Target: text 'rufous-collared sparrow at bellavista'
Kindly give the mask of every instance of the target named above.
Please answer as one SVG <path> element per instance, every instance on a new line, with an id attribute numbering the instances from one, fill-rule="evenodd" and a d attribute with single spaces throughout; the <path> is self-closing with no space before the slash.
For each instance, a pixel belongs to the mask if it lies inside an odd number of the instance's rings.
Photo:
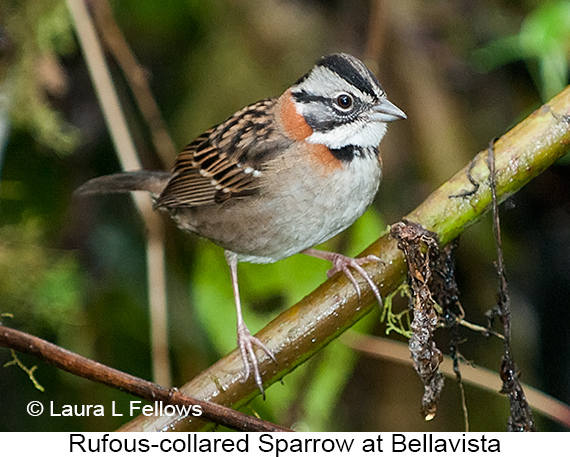
<path id="1" fill-rule="evenodd" d="M 203 133 L 182 150 L 172 171 L 137 171 L 114 174 L 93 179 L 76 190 L 81 194 L 137 191 L 142 190 L 153 194 L 155 208 L 166 211 L 182 229 L 209 239 L 224 249 L 230 270 L 237 314 L 237 342 L 245 366 L 244 381 L 253 372 L 256 384 L 263 394 L 263 384 L 254 347 L 262 349 L 268 357 L 276 361 L 272 351 L 261 341 L 250 333 L 242 317 L 237 275 L 237 262 L 272 263 L 298 253 L 302 253 L 331 261 L 333 266 L 328 275 L 341 271 L 348 276 L 360 296 L 360 288 L 350 268 L 362 275 L 381 303 L 379 290 L 361 264 L 379 260 L 374 255 L 355 259 L 339 254 L 317 250 L 312 247 L 329 239 L 353 224 L 372 202 L 379 186 L 382 169 L 378 146 L 386 132 L 387 123 L 406 118 L 405 113 L 391 103 L 373 73 L 359 59 L 347 54 L 333 54 L 322 57 L 313 68 L 278 98 L 261 100 L 240 110 L 219 125 Z"/>

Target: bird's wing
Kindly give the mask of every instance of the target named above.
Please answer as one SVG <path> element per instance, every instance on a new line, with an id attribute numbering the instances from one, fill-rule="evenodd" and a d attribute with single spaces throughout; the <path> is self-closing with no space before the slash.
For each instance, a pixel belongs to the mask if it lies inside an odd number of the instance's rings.
<path id="1" fill-rule="evenodd" d="M 189 207 L 214 204 L 218 204 L 232 198 L 250 195 L 257 193 L 262 162 L 277 149 L 276 141 L 271 141 L 272 133 L 272 110 L 277 100 L 267 99 L 246 107 L 236 113 L 221 124 L 205 132 L 185 147 L 179 155 L 173 171 L 173 176 L 155 203 L 159 207 Z"/>

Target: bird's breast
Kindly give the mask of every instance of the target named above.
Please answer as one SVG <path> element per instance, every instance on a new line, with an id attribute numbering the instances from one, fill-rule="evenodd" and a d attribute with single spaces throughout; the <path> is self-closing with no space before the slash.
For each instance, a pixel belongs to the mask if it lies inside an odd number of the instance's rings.
<path id="1" fill-rule="evenodd" d="M 262 174 L 261 190 L 257 195 L 240 199 L 231 199 L 220 205 L 195 208 L 179 209 L 174 217 L 182 228 L 210 239 L 225 249 L 237 253 L 240 260 L 256 263 L 269 263 L 285 258 L 328 240 L 348 227 L 361 216 L 374 199 L 381 177 L 381 167 L 377 156 L 373 154 L 344 163 L 336 169 L 325 174 L 318 174 L 294 154 L 283 154 L 270 161 Z"/>

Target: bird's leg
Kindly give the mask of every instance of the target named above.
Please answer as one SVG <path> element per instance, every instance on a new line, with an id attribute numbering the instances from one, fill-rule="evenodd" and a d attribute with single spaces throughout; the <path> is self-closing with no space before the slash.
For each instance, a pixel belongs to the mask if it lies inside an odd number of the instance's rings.
<path id="1" fill-rule="evenodd" d="M 244 321 L 242 313 L 237 274 L 237 254 L 226 250 L 226 259 L 229 266 L 237 316 L 237 343 L 245 368 L 244 382 L 248 379 L 251 372 L 253 372 L 256 383 L 264 399 L 265 395 L 262 379 L 259 370 L 259 365 L 257 357 L 254 350 L 254 345 L 263 350 L 272 360 L 276 362 L 274 355 L 259 339 L 251 334 Z"/>
<path id="2" fill-rule="evenodd" d="M 356 279 L 349 268 L 356 270 L 366 281 L 369 285 L 382 308 L 382 299 L 379 289 L 365 269 L 360 265 L 373 261 L 381 262 L 381 259 L 374 255 L 370 255 L 359 258 L 354 258 L 331 252 L 318 250 L 313 248 L 309 248 L 301 252 L 310 256 L 326 260 L 332 262 L 333 266 L 326 274 L 329 278 L 338 272 L 343 272 L 347 278 L 351 281 L 355 289 L 360 300 L 361 294 L 360 287 Z"/>

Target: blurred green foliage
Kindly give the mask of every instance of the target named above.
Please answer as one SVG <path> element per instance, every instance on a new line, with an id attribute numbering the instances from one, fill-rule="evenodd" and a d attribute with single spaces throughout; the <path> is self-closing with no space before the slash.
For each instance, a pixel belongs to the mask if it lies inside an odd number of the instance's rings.
<path id="1" fill-rule="evenodd" d="M 63 89 L 59 80 L 63 72 L 58 61 L 60 56 L 68 55 L 76 49 L 68 13 L 64 2 L 59 0 L 48 0 L 40 2 L 7 0 L 0 5 L 0 14 L 4 18 L 6 30 L 10 38 L 17 45 L 4 81 L 5 91 L 10 96 L 11 118 L 16 127 L 30 131 L 40 145 L 50 148 L 59 153 L 69 153 L 78 145 L 79 132 L 66 121 L 59 110 L 49 103 L 50 95 L 58 95 Z"/>
<path id="2" fill-rule="evenodd" d="M 501 65 L 521 59 L 525 60 L 540 91 L 543 103 L 547 101 L 563 89 L 568 84 L 570 63 L 570 0 L 556 0 L 554 1 L 539 2 L 536 8 L 529 13 L 522 22 L 519 33 L 511 36 L 500 37 L 490 44 L 475 52 L 474 57 L 477 63 L 483 69 L 488 71 Z"/>
<path id="3" fill-rule="evenodd" d="M 81 306 L 82 278 L 77 261 L 73 253 L 50 248 L 45 241 L 45 235 L 41 228 L 39 219 L 29 218 L 21 224 L 0 226 L 0 269 L 3 273 L 0 277 L 0 303 L 2 303 L 2 312 L 12 313 L 18 323 L 31 331 L 46 327 L 53 332 L 58 333 L 63 325 L 78 325 L 82 319 Z"/>

